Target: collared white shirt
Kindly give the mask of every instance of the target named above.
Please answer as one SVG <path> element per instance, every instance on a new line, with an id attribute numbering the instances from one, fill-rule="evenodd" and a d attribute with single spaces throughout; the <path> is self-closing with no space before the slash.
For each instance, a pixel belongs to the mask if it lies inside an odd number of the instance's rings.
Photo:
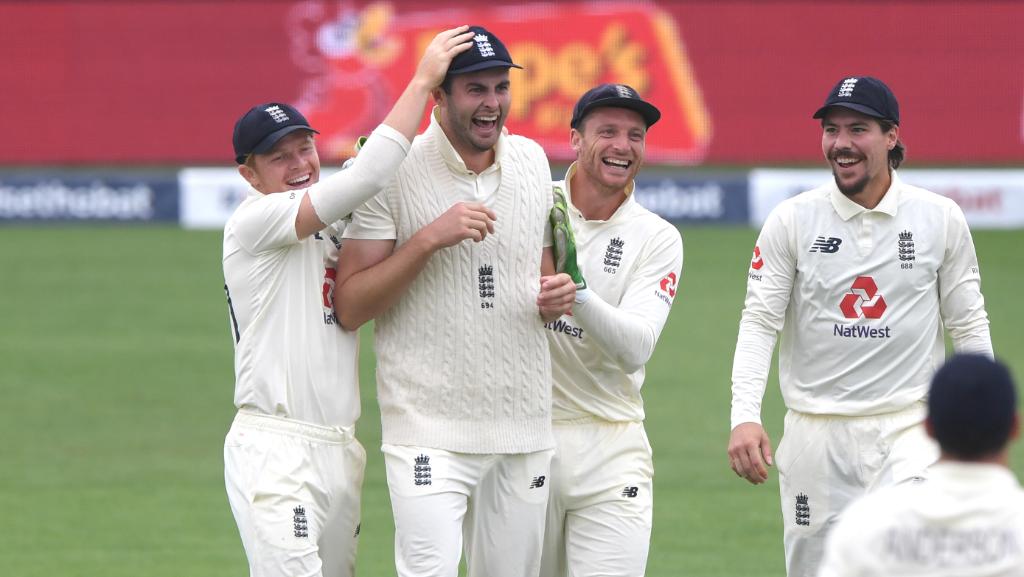
<path id="1" fill-rule="evenodd" d="M 930 378 L 944 360 L 943 328 L 948 331 L 957 351 L 992 355 L 987 316 L 980 288 L 980 274 L 974 244 L 962 212 L 951 199 L 902 183 L 894 171 L 890 188 L 875 209 L 866 209 L 845 197 L 833 182 L 782 202 L 769 216 L 759 236 L 747 275 L 747 292 L 733 364 L 732 427 L 744 422 L 760 422 L 760 408 L 776 336 L 781 333 L 779 379 L 787 408 L 812 414 L 871 415 L 897 411 L 925 398 Z"/>
<path id="2" fill-rule="evenodd" d="M 609 421 L 642 421 L 645 415 L 641 393 L 645 375 L 644 364 L 651 354 L 665 324 L 677 291 L 683 265 L 683 244 L 679 232 L 674 226 L 637 203 L 632 193 L 633 183 L 628 186 L 626 199 L 608 220 L 587 220 L 572 203 L 570 184 L 575 167 L 574 163 L 567 172 L 565 180 L 553 183 L 565 191 L 576 244 L 578 265 L 593 295 L 584 303 L 575 305 L 573 313 L 546 324 L 552 356 L 553 390 L 553 419 L 560 420 L 594 417 Z"/>
<path id="3" fill-rule="evenodd" d="M 225 225 L 223 249 L 223 267 L 230 308 L 232 334 L 235 342 L 235 404 L 238 408 L 275 416 L 285 417 L 325 426 L 352 426 L 360 414 L 357 353 L 357 333 L 341 329 L 333 309 L 333 295 L 338 252 L 345 223 L 340 221 L 305 239 L 297 240 L 295 221 L 304 190 L 265 194 L 252 189 Z"/>
<path id="4" fill-rule="evenodd" d="M 908 577 L 1024 577 L 1024 492 L 1011 471 L 1001 465 L 942 461 L 931 467 L 927 481 L 887 487 L 863 497 L 846 508 L 829 534 L 819 577 L 872 577 L 882 575 Z"/>

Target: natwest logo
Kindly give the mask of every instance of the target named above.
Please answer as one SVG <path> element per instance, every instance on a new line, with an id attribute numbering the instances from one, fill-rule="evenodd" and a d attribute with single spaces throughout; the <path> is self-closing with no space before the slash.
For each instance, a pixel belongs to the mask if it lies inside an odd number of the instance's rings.
<path id="1" fill-rule="evenodd" d="M 759 270 L 764 266 L 764 261 L 761 256 L 761 252 L 758 246 L 755 246 L 750 266 L 755 270 Z"/>
<path id="2" fill-rule="evenodd" d="M 840 304 L 840 308 L 845 318 L 854 319 L 863 317 L 871 319 L 881 318 L 887 307 L 882 295 L 878 293 L 878 287 L 871 276 L 858 276 L 851 287 L 850 292 L 846 293 Z"/>
<path id="3" fill-rule="evenodd" d="M 669 297 L 674 297 L 676 293 L 677 279 L 675 272 L 669 272 L 660 282 L 660 288 L 662 292 L 667 293 Z"/>

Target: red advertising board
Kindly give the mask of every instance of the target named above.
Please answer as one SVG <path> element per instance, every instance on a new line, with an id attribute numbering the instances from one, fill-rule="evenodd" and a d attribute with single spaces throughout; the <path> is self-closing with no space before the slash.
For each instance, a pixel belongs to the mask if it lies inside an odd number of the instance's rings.
<path id="1" fill-rule="evenodd" d="M 379 123 L 411 74 L 424 44 L 437 30 L 459 23 L 480 23 L 502 38 L 524 70 L 512 72 L 513 100 L 508 129 L 538 140 L 554 161 L 570 160 L 568 120 L 576 97 L 597 82 L 629 83 L 662 109 L 663 118 L 648 136 L 648 159 L 657 164 L 772 165 L 820 163 L 819 126 L 809 117 L 838 78 L 870 74 L 886 80 L 900 100 L 908 164 L 1021 164 L 1024 160 L 1024 3 L 1012 1 L 905 0 L 848 2 L 717 0 L 657 2 L 591 1 L 513 3 L 313 0 L 185 1 L 93 1 L 0 2 L 0 48 L 7 57 L 0 71 L 0 94 L 5 108 L 0 165 L 111 164 L 230 164 L 232 122 L 249 106 L 274 99 L 298 104 L 321 131 L 322 154 L 333 160 L 348 153 L 352 139 Z"/>

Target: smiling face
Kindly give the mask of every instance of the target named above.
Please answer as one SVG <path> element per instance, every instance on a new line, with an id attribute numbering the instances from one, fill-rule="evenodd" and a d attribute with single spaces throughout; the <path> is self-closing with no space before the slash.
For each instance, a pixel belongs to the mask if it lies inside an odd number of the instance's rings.
<path id="1" fill-rule="evenodd" d="M 496 145 L 509 110 L 511 101 L 509 73 L 508 68 L 499 67 L 453 76 L 449 93 L 437 87 L 433 93 L 440 110 L 440 124 L 452 145 L 467 162 L 469 157 L 491 152 Z"/>
<path id="2" fill-rule="evenodd" d="M 645 150 L 646 125 L 640 114 L 630 109 L 614 107 L 601 107 L 593 110 L 582 120 L 578 129 L 571 130 L 571 144 L 577 155 L 577 170 L 597 189 L 606 193 L 624 193 L 625 189 L 634 178 L 643 163 Z"/>
<path id="3" fill-rule="evenodd" d="M 888 153 L 896 145 L 898 138 L 898 125 L 894 125 L 889 131 L 883 132 L 876 118 L 837 105 L 828 110 L 823 119 L 822 150 L 833 172 L 836 184 L 842 193 L 852 198 L 867 192 L 863 197 L 880 199 L 888 188 L 890 181 Z"/>
<path id="4" fill-rule="evenodd" d="M 239 172 L 257 191 L 266 194 L 306 188 L 319 181 L 320 163 L 312 133 L 305 130 L 298 130 L 285 136 L 267 153 L 253 155 L 248 163 L 239 166 Z"/>

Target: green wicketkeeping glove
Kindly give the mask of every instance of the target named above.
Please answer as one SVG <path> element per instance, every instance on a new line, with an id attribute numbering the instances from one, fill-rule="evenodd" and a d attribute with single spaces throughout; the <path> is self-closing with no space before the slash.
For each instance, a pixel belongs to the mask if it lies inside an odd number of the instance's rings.
<path id="1" fill-rule="evenodd" d="M 568 207 L 564 191 L 558 186 L 553 186 L 553 206 L 550 212 L 549 219 L 552 229 L 553 247 L 556 272 L 568 274 L 575 284 L 578 291 L 586 289 L 587 285 L 578 267 L 575 239 L 569 216 Z"/>

